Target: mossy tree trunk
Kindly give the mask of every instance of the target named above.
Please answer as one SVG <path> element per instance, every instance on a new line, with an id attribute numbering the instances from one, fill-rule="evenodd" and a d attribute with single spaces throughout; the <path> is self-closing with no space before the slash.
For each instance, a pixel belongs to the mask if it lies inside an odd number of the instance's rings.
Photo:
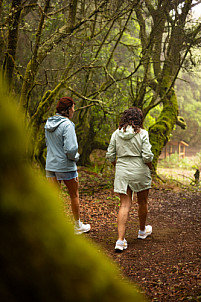
<path id="1" fill-rule="evenodd" d="M 21 107 L 23 108 L 27 116 L 28 112 L 29 99 L 31 91 L 32 90 L 34 85 L 35 77 L 37 73 L 39 65 L 40 65 L 45 57 L 46 54 L 41 55 L 43 54 L 40 52 L 40 43 L 44 24 L 49 7 L 50 3 L 50 0 L 46 0 L 43 12 L 42 12 L 35 39 L 35 43 L 33 51 L 33 55 L 27 66 L 21 91 L 20 102 Z"/>
<path id="2" fill-rule="evenodd" d="M 152 152 L 154 153 L 153 166 L 153 171 L 155 175 L 157 173 L 156 172 L 158 160 L 162 150 L 168 141 L 169 141 L 170 135 L 175 125 L 177 120 L 178 108 L 177 98 L 174 89 L 172 88 L 168 95 L 164 97 L 163 104 L 163 108 L 161 113 L 155 124 L 149 128 L 149 132 L 150 142 L 152 146 Z M 163 92 L 165 96 L 165 89 L 163 89 Z"/>
<path id="3" fill-rule="evenodd" d="M 97 121 L 90 109 L 86 110 L 84 114 L 80 112 L 82 115 L 82 117 L 79 117 L 79 122 L 76 126 L 76 131 L 78 139 L 79 146 L 80 158 L 78 164 L 78 165 L 85 166 L 90 166 L 91 164 L 90 156 L 93 150 L 99 149 L 104 150 L 106 150 L 108 145 L 106 141 L 101 140 L 98 136 L 96 131 L 95 130 L 95 122 L 97 125 Z M 104 121 L 98 121 L 101 123 Z"/>
<path id="4" fill-rule="evenodd" d="M 64 81 L 61 81 L 55 88 L 54 90 L 50 91 L 51 90 L 46 91 L 39 105 L 35 114 L 30 118 L 29 125 L 28 125 L 30 130 L 31 128 L 32 136 L 31 134 L 32 140 L 32 146 L 33 146 L 31 155 L 32 159 L 37 161 L 43 168 L 45 164 L 45 158 L 44 151 L 46 146 L 45 144 L 44 125 L 47 117 L 47 113 L 48 113 L 56 97 L 59 92 L 63 87 Z"/>
<path id="5" fill-rule="evenodd" d="M 193 1 L 185 1 L 182 8 L 178 5 L 174 5 L 174 3 L 169 1 L 161 1 L 155 6 L 152 1 L 147 0 L 145 5 L 147 12 L 152 19 L 151 28 L 147 27 L 146 15 L 141 7 L 136 7 L 136 14 L 140 27 L 140 36 L 142 48 L 142 56 L 143 78 L 137 87 L 136 95 L 134 99 L 134 105 L 139 106 L 143 111 L 145 116 L 153 108 L 161 104 L 162 110 L 154 125 L 149 128 L 150 141 L 152 145 L 152 150 L 154 154 L 153 166 L 153 170 L 156 175 L 158 160 L 162 150 L 168 141 L 171 133 L 176 123 L 185 129 L 185 123 L 182 118 L 178 118 L 178 107 L 177 98 L 174 89 L 174 84 L 179 72 L 192 45 L 196 34 L 194 29 L 188 31 L 189 38 L 191 35 L 191 43 L 185 46 L 187 35 L 186 28 L 186 21 Z M 152 97 L 150 101 L 146 102 L 146 94 L 149 88 L 152 90 Z M 174 8 L 176 14 L 172 15 L 171 13 Z M 168 35 L 166 30 L 168 26 Z"/>
<path id="6" fill-rule="evenodd" d="M 4 42 L 5 44 L 4 40 L 4 37 L 1 29 L 0 34 L 0 53 L 1 55 L 4 47 Z M 0 16 L 2 16 L 2 8 L 3 0 L 0 0 Z M 2 23 L 0 26 L 2 27 Z"/>
<path id="7" fill-rule="evenodd" d="M 18 33 L 20 20 L 21 10 L 22 12 L 21 0 L 13 0 L 12 3 L 10 11 L 10 16 L 9 25 L 8 23 L 9 28 L 7 42 L 7 49 L 3 65 L 3 69 L 4 77 L 8 85 L 8 86 L 10 90 L 12 86 L 13 74 L 15 66 L 15 59 L 17 46 L 18 38 Z"/>

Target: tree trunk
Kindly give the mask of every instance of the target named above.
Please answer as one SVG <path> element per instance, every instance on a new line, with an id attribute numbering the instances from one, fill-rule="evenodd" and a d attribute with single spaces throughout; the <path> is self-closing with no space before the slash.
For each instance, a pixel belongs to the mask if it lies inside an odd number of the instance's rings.
<path id="1" fill-rule="evenodd" d="M 7 44 L 7 50 L 5 56 L 3 67 L 4 76 L 8 85 L 9 89 L 10 89 L 12 85 L 13 75 L 15 64 L 15 59 L 17 46 L 18 38 L 18 33 L 20 18 L 22 8 L 21 4 L 21 0 L 13 0 L 11 8 L 10 13 L 12 16 L 9 24 L 9 28 Z"/>
<path id="2" fill-rule="evenodd" d="M 164 75 L 163 83 L 161 84 L 160 91 L 159 93 L 163 101 L 163 109 L 159 117 L 154 125 L 149 128 L 149 132 L 150 142 L 152 146 L 152 152 L 154 153 L 153 166 L 153 171 L 155 175 L 156 173 L 158 160 L 164 146 L 165 146 L 169 139 L 172 131 L 177 120 L 178 111 L 178 107 L 177 98 L 175 92 L 173 88 L 172 87 L 166 96 L 166 92 L 169 86 L 170 87 L 172 81 L 171 79 L 171 75 L 167 73 L 165 77 Z"/>
<path id="3" fill-rule="evenodd" d="M 177 98 L 173 87 L 176 79 L 181 68 L 197 33 L 196 30 L 192 31 L 191 35 L 193 38 L 191 42 L 186 48 L 186 53 L 183 55 L 184 46 L 186 42 L 186 28 L 185 28 L 187 17 L 192 5 L 192 1 L 183 1 L 182 10 L 178 3 L 172 3 L 166 0 L 162 1 L 155 4 L 150 0 L 145 1 L 145 5 L 152 19 L 151 31 L 146 30 L 147 23 L 145 14 L 141 7 L 136 7 L 136 14 L 140 27 L 140 35 L 142 48 L 144 73 L 144 77 L 141 85 L 145 87 L 150 87 L 153 92 L 152 98 L 148 103 L 144 102 L 144 91 L 142 88 L 142 98 L 138 94 L 136 99 L 140 101 L 141 107 L 145 115 L 153 108 L 161 104 L 163 108 L 161 113 L 155 124 L 149 128 L 150 143 L 152 144 L 152 150 L 154 154 L 153 165 L 153 170 L 156 175 L 158 160 L 162 150 L 168 141 L 171 133 L 176 123 L 185 128 L 185 122 L 178 118 L 178 107 Z M 175 11 L 175 15 L 173 17 L 171 14 L 173 7 Z M 154 76 L 150 71 L 152 66 L 153 70 Z M 152 62 L 148 60 L 149 56 L 152 58 Z M 166 35 L 166 30 L 169 25 L 168 31 Z"/>
<path id="4" fill-rule="evenodd" d="M 91 164 L 90 155 L 92 151 L 97 149 L 106 150 L 108 145 L 105 141 L 98 140 L 96 131 L 94 130 L 95 128 L 94 121 L 95 123 L 95 118 L 92 114 L 90 109 L 88 107 L 84 112 L 80 112 L 79 117 L 79 122 L 76 127 L 76 135 L 77 133 L 79 147 L 80 157 L 78 164 L 78 165 L 85 166 L 90 166 Z"/>
<path id="5" fill-rule="evenodd" d="M 4 38 L 2 32 L 2 25 L 1 23 L 0 32 L 0 54 L 3 54 L 2 53 L 2 52 L 4 45 Z M 2 18 L 2 8 L 3 0 L 0 0 L 0 18 Z M 2 59 L 1 56 L 1 55 L 0 55 L 0 59 Z"/>
<path id="6" fill-rule="evenodd" d="M 44 129 L 45 115 L 47 113 L 56 97 L 56 96 L 62 87 L 63 82 L 60 82 L 53 91 L 47 91 L 43 97 L 38 107 L 36 112 L 31 118 L 29 124 L 29 129 L 31 129 L 32 144 L 33 148 L 31 154 L 32 160 L 36 160 L 37 162 L 41 164 L 42 167 L 44 167 L 45 161 L 44 150 L 46 146 L 45 143 Z"/>
<path id="7" fill-rule="evenodd" d="M 22 87 L 21 92 L 20 100 L 20 104 L 27 116 L 28 110 L 28 106 L 30 93 L 34 85 L 34 82 L 36 74 L 38 70 L 39 64 L 43 62 L 39 60 L 38 52 L 39 53 L 40 42 L 43 29 L 43 27 L 46 15 L 49 7 L 50 1 L 51 0 L 46 0 L 44 10 L 41 15 L 40 21 L 38 27 L 36 35 L 35 44 L 33 52 L 33 56 L 32 58 L 27 65 L 27 66 Z"/>

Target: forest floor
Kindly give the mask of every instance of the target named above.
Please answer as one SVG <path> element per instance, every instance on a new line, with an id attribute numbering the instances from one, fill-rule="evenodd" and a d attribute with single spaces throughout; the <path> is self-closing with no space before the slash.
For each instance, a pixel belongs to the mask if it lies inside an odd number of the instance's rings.
<path id="1" fill-rule="evenodd" d="M 83 236 L 85 236 L 97 244 L 98 248 L 104 252 L 120 269 L 123 278 L 128 280 L 138 286 L 140 291 L 146 296 L 148 301 L 201 301 L 201 189 L 190 186 L 186 186 L 182 187 L 176 183 L 168 184 L 153 184 L 149 197 L 149 211 L 147 223 L 152 225 L 153 229 L 153 234 L 144 240 L 137 239 L 138 228 L 137 205 L 135 194 L 127 225 L 126 238 L 128 242 L 128 249 L 121 253 L 116 253 L 114 247 L 117 237 L 117 215 L 119 207 L 119 199 L 118 194 L 113 193 L 113 180 L 111 175 L 104 176 L 81 168 L 79 172 L 80 189 L 81 217 L 82 221 L 91 224 L 91 232 Z"/>

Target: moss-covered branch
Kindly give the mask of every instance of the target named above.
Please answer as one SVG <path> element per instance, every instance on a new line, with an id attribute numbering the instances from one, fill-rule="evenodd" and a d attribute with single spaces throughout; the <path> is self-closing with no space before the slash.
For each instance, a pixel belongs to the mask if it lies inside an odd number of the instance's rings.
<path id="1" fill-rule="evenodd" d="M 186 129 L 187 126 L 185 121 L 183 117 L 181 116 L 177 116 L 176 124 L 182 128 L 182 129 Z"/>

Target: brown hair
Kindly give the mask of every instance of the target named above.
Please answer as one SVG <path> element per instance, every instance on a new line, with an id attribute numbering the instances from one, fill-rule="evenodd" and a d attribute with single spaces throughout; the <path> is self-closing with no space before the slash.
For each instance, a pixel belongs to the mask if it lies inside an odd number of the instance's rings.
<path id="1" fill-rule="evenodd" d="M 73 104 L 75 104 L 75 103 L 71 97 L 63 97 L 61 98 L 60 98 L 57 104 L 56 108 L 56 112 L 66 117 L 69 117 L 69 109 L 72 108 Z"/>
<path id="2" fill-rule="evenodd" d="M 143 115 L 142 110 L 136 107 L 131 107 L 123 112 L 119 125 L 119 129 L 121 129 L 123 127 L 124 132 L 126 131 L 126 127 L 129 125 L 131 125 L 133 128 L 135 132 L 139 132 L 141 127 L 142 129 L 143 127 Z"/>

